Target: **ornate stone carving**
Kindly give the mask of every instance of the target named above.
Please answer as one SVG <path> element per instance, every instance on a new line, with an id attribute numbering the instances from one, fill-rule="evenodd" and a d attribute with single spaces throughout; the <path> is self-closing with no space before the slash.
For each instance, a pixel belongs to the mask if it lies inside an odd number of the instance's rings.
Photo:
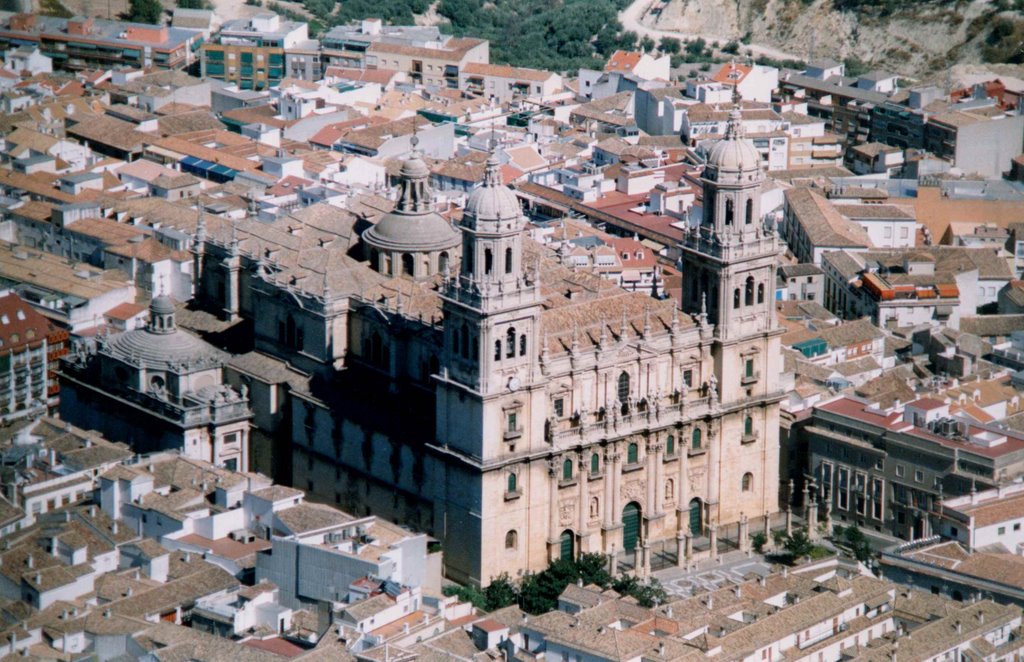
<path id="1" fill-rule="evenodd" d="M 622 496 L 625 501 L 642 501 L 646 493 L 646 482 L 641 479 L 639 480 L 634 480 L 624 484 L 621 492 Z"/>
<path id="2" fill-rule="evenodd" d="M 559 506 L 559 522 L 563 525 L 571 524 L 575 521 L 576 509 L 576 499 L 568 499 L 561 502 Z"/>

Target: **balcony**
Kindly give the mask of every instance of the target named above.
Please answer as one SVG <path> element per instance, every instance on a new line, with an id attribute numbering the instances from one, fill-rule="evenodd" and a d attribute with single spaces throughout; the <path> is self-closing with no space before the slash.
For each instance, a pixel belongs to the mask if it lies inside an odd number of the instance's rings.
<path id="1" fill-rule="evenodd" d="M 756 371 L 750 374 L 744 374 L 741 378 L 741 385 L 745 386 L 753 384 L 760 380 L 760 371 Z"/>
<path id="2" fill-rule="evenodd" d="M 757 436 L 752 433 L 750 434 L 744 434 L 741 438 L 741 444 L 745 445 L 755 443 L 757 440 Z"/>
<path id="3" fill-rule="evenodd" d="M 523 436 L 524 430 L 521 426 L 513 429 L 506 429 L 503 434 L 504 441 L 512 441 L 520 438 Z"/>
<path id="4" fill-rule="evenodd" d="M 663 428 L 704 416 L 710 409 L 709 398 L 693 398 L 684 402 L 647 406 L 646 411 L 634 411 L 623 416 L 616 411 L 607 412 L 602 415 L 588 414 L 585 420 L 577 421 L 570 428 L 554 431 L 553 441 L 558 445 L 588 444 L 606 438 L 623 436 L 651 428 Z"/>

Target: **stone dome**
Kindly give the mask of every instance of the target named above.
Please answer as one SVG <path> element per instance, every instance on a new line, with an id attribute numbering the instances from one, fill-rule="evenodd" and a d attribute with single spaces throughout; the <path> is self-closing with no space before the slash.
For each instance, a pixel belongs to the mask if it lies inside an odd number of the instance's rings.
<path id="1" fill-rule="evenodd" d="M 462 225 L 466 227 L 474 227 L 480 222 L 514 220 L 522 216 L 522 212 L 519 201 L 514 192 L 502 183 L 500 171 L 500 163 L 493 152 L 488 160 L 484 183 L 470 194 L 464 210 Z"/>
<path id="2" fill-rule="evenodd" d="M 126 361 L 139 360 L 147 369 L 173 370 L 175 366 L 183 364 L 202 365 L 206 367 L 222 364 L 224 355 L 214 347 L 194 335 L 178 329 L 170 333 L 160 334 L 147 328 L 124 332 L 110 339 L 105 349 L 106 353 Z"/>
<path id="3" fill-rule="evenodd" d="M 744 138 L 740 129 L 741 117 L 739 109 L 734 109 L 730 114 L 728 128 L 726 137 L 714 145 L 707 160 L 707 167 L 722 171 L 743 171 L 760 169 L 761 157 L 751 141 Z"/>
<path id="4" fill-rule="evenodd" d="M 168 296 L 161 294 L 154 298 L 151 303 L 150 309 L 151 313 L 161 314 L 159 315 L 173 314 L 175 311 L 175 307 L 173 302 Z"/>
<path id="5" fill-rule="evenodd" d="M 430 170 L 415 150 L 412 155 L 402 164 L 399 202 L 393 211 L 383 216 L 378 223 L 364 233 L 363 238 L 368 245 L 379 250 L 407 253 L 430 252 L 448 249 L 457 246 L 461 241 L 460 232 L 447 220 L 433 210 L 429 182 Z"/>
<path id="6" fill-rule="evenodd" d="M 174 370 L 174 366 L 185 364 L 205 367 L 222 364 L 225 356 L 221 351 L 199 338 L 176 327 L 175 318 L 176 309 L 172 298 L 161 294 L 153 299 L 150 305 L 150 321 L 146 328 L 127 331 L 112 338 L 105 347 L 105 353 L 128 362 L 140 362 L 144 368 L 159 370 Z"/>

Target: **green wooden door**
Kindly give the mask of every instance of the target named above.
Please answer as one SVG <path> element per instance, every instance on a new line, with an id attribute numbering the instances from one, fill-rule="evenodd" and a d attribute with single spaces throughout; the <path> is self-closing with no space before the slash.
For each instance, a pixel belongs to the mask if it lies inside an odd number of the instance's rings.
<path id="1" fill-rule="evenodd" d="M 574 546 L 573 533 L 567 529 L 560 535 L 560 558 L 564 560 L 574 560 Z"/>
<path id="2" fill-rule="evenodd" d="M 640 522 L 641 512 L 639 504 L 635 502 L 630 502 L 623 510 L 622 518 L 623 524 L 623 546 L 625 551 L 630 552 L 636 549 L 640 532 Z"/>
<path id="3" fill-rule="evenodd" d="M 703 530 L 702 523 L 702 512 L 703 508 L 700 499 L 694 498 L 696 499 L 691 500 L 689 508 L 689 525 L 691 535 L 697 536 L 702 535 Z"/>

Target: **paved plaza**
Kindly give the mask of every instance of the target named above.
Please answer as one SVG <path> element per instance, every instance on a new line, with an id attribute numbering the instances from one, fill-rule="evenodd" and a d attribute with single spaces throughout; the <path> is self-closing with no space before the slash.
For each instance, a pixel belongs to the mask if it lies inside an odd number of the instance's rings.
<path id="1" fill-rule="evenodd" d="M 769 575 L 772 566 L 759 555 L 748 556 L 741 552 L 733 552 L 720 556 L 721 563 L 716 560 L 705 560 L 690 569 L 673 567 L 652 573 L 661 583 L 668 594 L 673 596 L 686 597 L 709 590 L 713 590 L 741 582 L 751 573 L 762 575 Z"/>

